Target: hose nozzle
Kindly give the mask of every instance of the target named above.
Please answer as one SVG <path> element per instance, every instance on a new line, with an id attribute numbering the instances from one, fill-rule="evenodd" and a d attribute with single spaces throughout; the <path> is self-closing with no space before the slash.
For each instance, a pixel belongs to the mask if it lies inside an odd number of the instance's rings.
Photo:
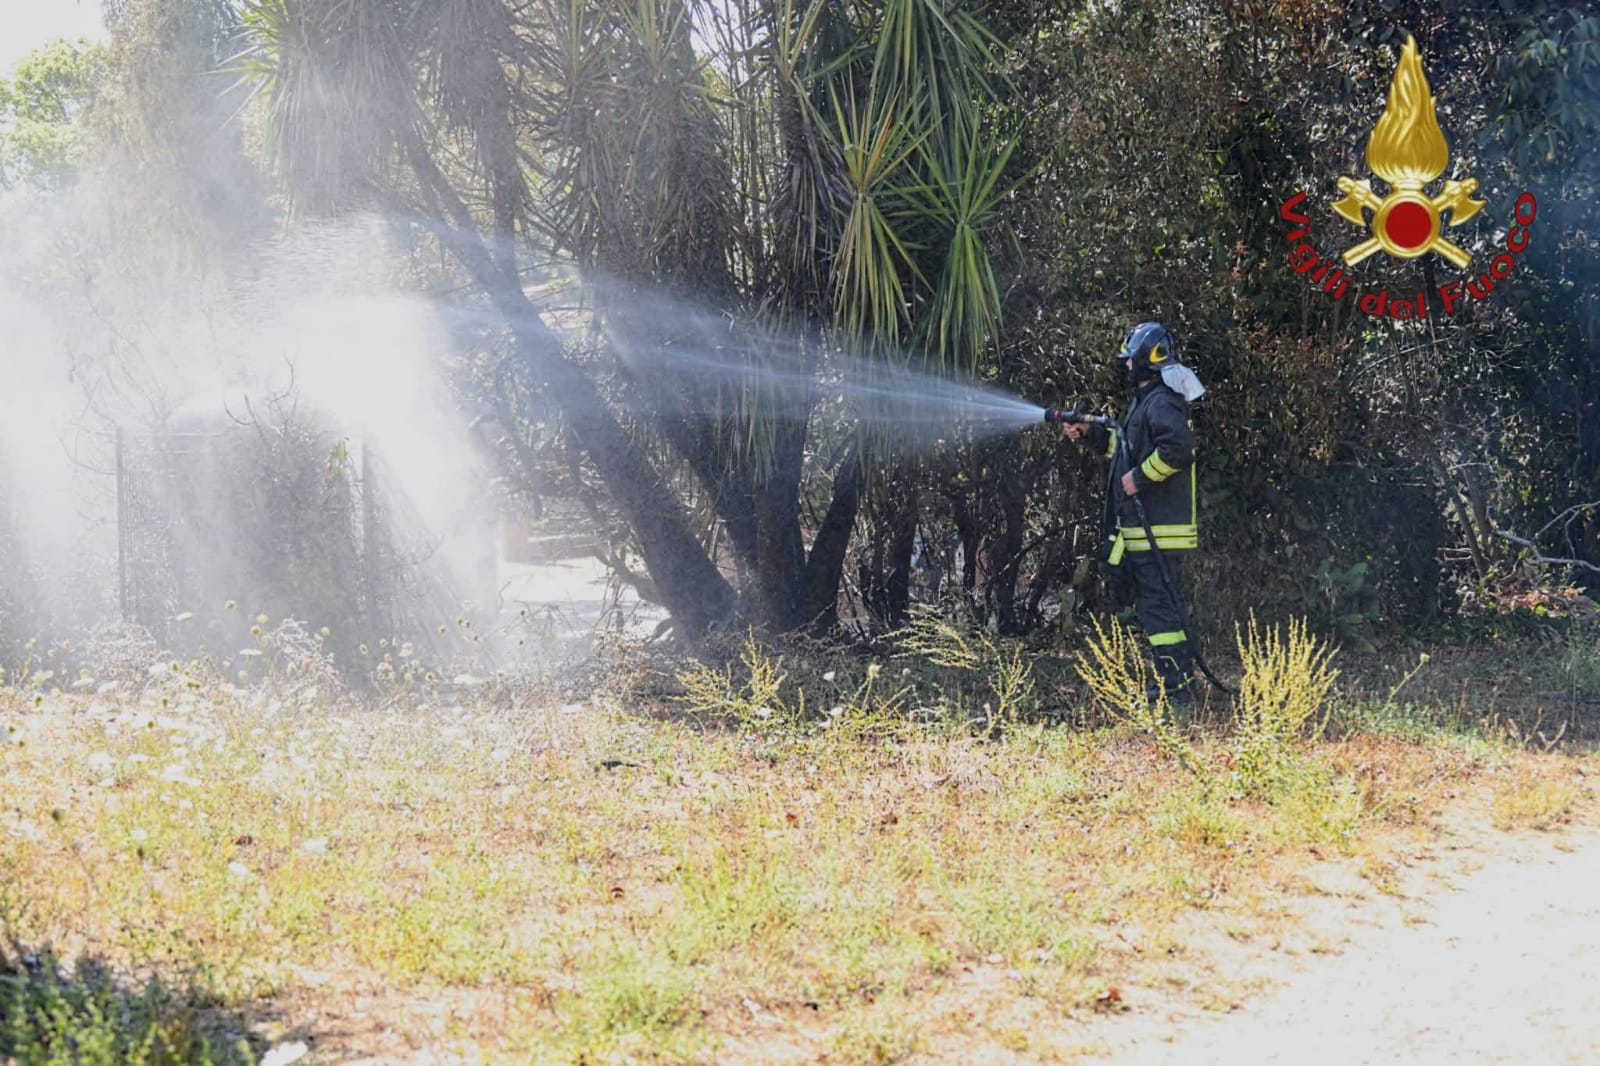
<path id="1" fill-rule="evenodd" d="M 1094 415 L 1074 410 L 1046 408 L 1043 414 L 1043 421 L 1047 423 L 1072 423 L 1109 424 L 1110 420 L 1106 416 Z"/>

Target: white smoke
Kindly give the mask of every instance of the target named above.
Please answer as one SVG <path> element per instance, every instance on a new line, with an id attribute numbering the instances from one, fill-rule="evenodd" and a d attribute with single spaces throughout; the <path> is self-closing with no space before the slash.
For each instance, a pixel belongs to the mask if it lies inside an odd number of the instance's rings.
<path id="1" fill-rule="evenodd" d="M 381 459 L 387 499 L 397 519 L 412 522 L 411 542 L 433 545 L 442 583 L 481 603 L 493 597 L 494 509 L 486 498 L 492 475 L 464 428 L 444 367 L 455 353 L 428 300 L 406 291 L 391 270 L 404 259 L 390 243 L 391 230 L 374 221 L 305 230 L 268 244 L 190 261 L 163 254 L 158 241 L 141 248 L 112 239 L 103 225 L 105 188 L 87 185 L 67 192 L 8 194 L 0 198 L 0 512 L 14 523 L 23 556 L 4 565 L 49 579 L 29 586 L 50 625 L 79 627 L 114 619 L 118 611 L 116 433 L 148 434 L 172 425 L 172 414 L 220 423 L 249 416 L 237 397 L 270 398 L 332 424 L 357 456 L 368 447 Z M 232 594 L 221 587 L 206 594 L 220 604 Z"/>

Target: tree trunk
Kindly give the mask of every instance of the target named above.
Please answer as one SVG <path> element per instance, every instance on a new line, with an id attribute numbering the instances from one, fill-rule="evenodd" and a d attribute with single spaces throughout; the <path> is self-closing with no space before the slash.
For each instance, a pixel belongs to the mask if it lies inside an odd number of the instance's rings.
<path id="1" fill-rule="evenodd" d="M 798 419 L 784 419 L 777 424 L 774 445 L 773 468 L 755 487 L 755 510 L 758 539 L 756 583 L 761 621 L 775 632 L 786 632 L 804 624 L 803 609 L 806 587 L 806 559 L 799 521 L 799 492 L 803 466 L 806 423 Z"/>
<path id="2" fill-rule="evenodd" d="M 836 475 L 832 500 L 812 545 L 806 568 L 806 623 L 816 632 L 830 632 L 838 623 L 838 599 L 843 567 L 859 507 L 863 474 L 859 457 L 852 453 L 846 457 Z"/>
<path id="3" fill-rule="evenodd" d="M 518 277 L 500 270 L 473 224 L 470 212 L 444 179 L 421 144 L 413 140 L 407 154 L 421 186 L 438 210 L 436 217 L 421 219 L 482 289 L 512 333 L 515 354 L 536 381 L 541 379 L 549 386 L 638 539 L 649 572 L 675 622 L 690 636 L 701 635 L 713 626 L 732 622 L 737 612 L 737 595 L 710 559 L 694 533 L 680 503 L 639 447 L 631 441 L 601 396 L 593 380 L 563 355 L 559 342 L 522 291 Z"/>
<path id="4" fill-rule="evenodd" d="M 962 560 L 961 585 L 969 603 L 977 587 L 978 561 L 982 546 L 981 534 L 966 497 L 951 495 L 952 512 L 961 546 Z"/>
<path id="5" fill-rule="evenodd" d="M 682 417 L 664 415 L 656 420 L 667 439 L 707 490 L 714 512 L 727 530 L 741 574 L 755 573 L 759 552 L 755 491 L 746 470 L 730 469 L 714 440 L 714 434 L 701 427 L 693 426 Z"/>
<path id="6" fill-rule="evenodd" d="M 674 621 L 692 635 L 702 634 L 714 626 L 731 624 L 737 615 L 737 595 L 710 559 L 688 521 L 681 504 L 652 465 L 605 406 L 593 382 L 560 355 L 558 343 L 524 299 L 525 314 L 516 314 L 514 306 L 505 309 L 512 326 L 517 355 L 534 371 L 541 372 L 571 418 L 577 436 L 639 540 L 648 571 Z"/>
<path id="7" fill-rule="evenodd" d="M 888 546 L 887 571 L 885 578 L 885 621 L 892 628 L 904 626 L 909 614 L 912 563 L 919 515 L 915 486 L 906 479 L 901 482 L 903 495 L 895 508 L 891 538 Z"/>
<path id="8" fill-rule="evenodd" d="M 1002 533 L 994 557 L 995 567 L 991 574 L 991 601 L 997 613 L 1000 633 L 1013 636 L 1020 630 L 1016 609 L 1016 593 L 1025 533 L 1025 490 L 1022 484 L 1019 466 L 1021 456 L 1007 456 L 1004 452 L 1014 450 L 1003 445 L 998 447 L 994 465 L 1000 472 L 998 484 L 1002 516 Z"/>

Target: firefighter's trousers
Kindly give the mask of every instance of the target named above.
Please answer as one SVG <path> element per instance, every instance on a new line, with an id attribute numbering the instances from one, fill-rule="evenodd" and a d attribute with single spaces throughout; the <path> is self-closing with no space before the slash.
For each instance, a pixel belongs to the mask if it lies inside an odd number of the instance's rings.
<path id="1" fill-rule="evenodd" d="M 1159 559 L 1152 550 L 1126 553 L 1125 563 L 1131 568 L 1137 614 L 1149 641 L 1156 669 L 1168 694 L 1183 699 L 1189 695 L 1188 685 L 1193 675 L 1193 658 L 1184 624 L 1185 610 L 1179 605 L 1185 594 L 1181 555 L 1169 552 Z M 1161 570 L 1163 560 L 1172 583 L 1172 593 L 1168 592 Z M 1174 593 L 1181 601 L 1174 602 Z"/>

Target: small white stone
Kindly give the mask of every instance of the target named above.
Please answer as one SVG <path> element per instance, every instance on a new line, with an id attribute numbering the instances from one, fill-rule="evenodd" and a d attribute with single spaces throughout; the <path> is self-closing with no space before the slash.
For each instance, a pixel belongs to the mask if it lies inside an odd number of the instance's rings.
<path id="1" fill-rule="evenodd" d="M 267 1053 L 260 1061 L 260 1066 L 289 1066 L 303 1058 L 309 1053 L 309 1048 L 305 1043 L 296 1041 L 292 1043 L 282 1044 L 272 1048 Z"/>

